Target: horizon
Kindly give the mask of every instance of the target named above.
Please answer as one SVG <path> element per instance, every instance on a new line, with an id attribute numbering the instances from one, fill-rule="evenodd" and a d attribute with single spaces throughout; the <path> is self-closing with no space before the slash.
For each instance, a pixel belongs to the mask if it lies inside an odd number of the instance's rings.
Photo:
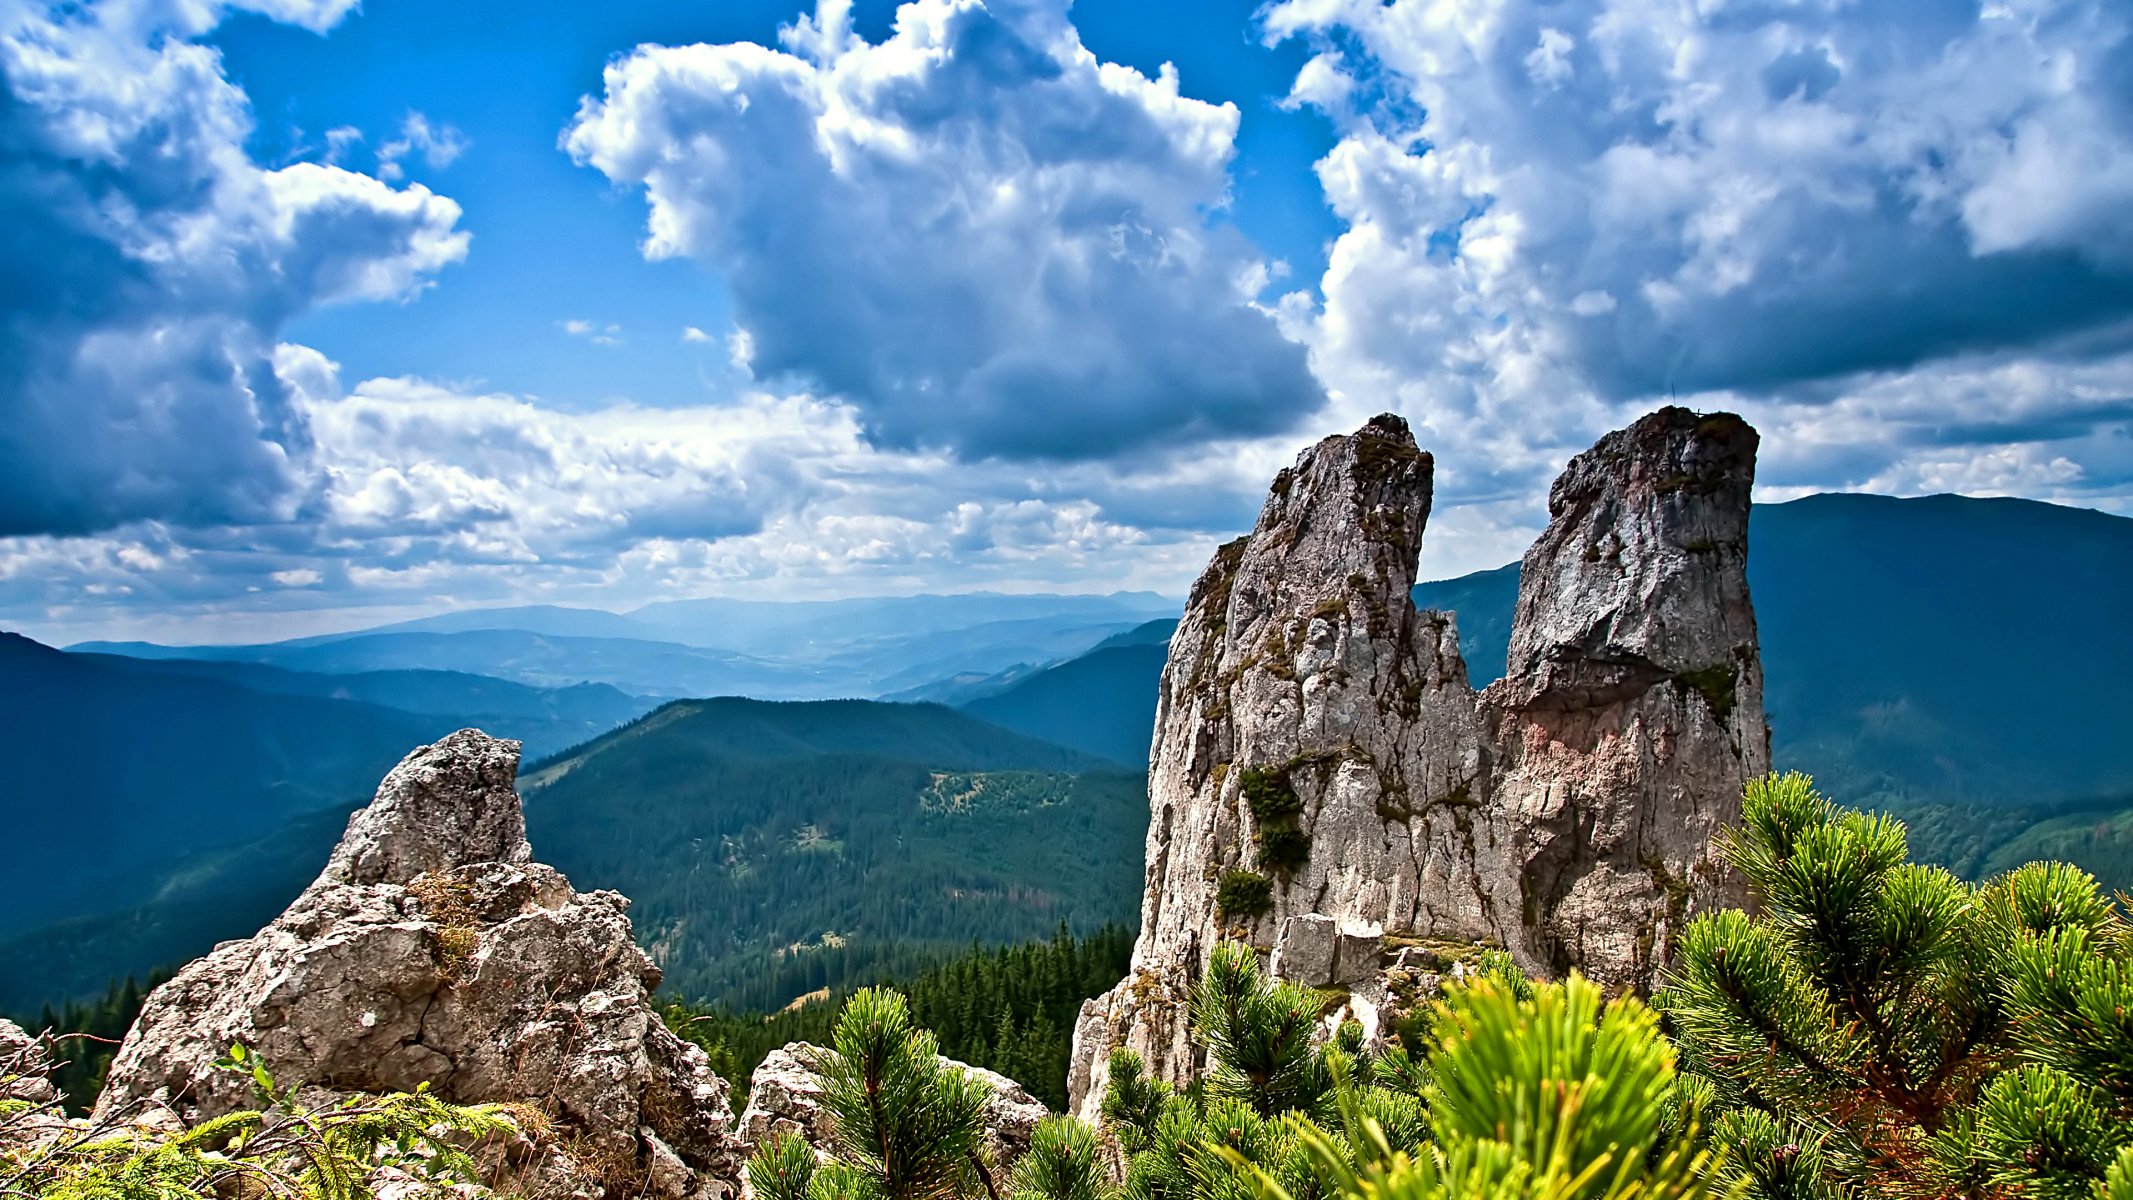
<path id="1" fill-rule="evenodd" d="M 1183 607 L 1191 581 L 1176 593 L 1144 589 L 1089 591 L 1051 590 L 875 593 L 787 597 L 708 595 L 664 597 L 618 609 L 586 604 L 500 604 L 424 610 L 379 621 L 377 610 L 351 610 L 344 616 L 330 611 L 285 614 L 293 618 L 319 618 L 319 623 L 286 626 L 275 637 L 174 642 L 145 637 L 95 636 L 42 636 L 31 627 L 0 624 L 0 633 L 14 633 L 52 648 L 69 651 L 92 645 L 153 645 L 169 648 L 246 646 L 393 631 L 402 626 L 450 616 L 532 609 L 551 609 L 626 617 L 642 610 L 663 605 L 713 601 L 769 606 L 926 599 L 954 600 L 981 597 L 1084 598 L 1147 597 Z M 1755 501 L 1755 508 L 1774 507 L 1837 496 L 1862 497 L 1900 501 L 1951 500 L 2045 504 L 2130 521 L 2133 517 L 2087 506 L 2009 496 L 1975 496 L 1946 492 L 1907 496 L 1865 492 L 1816 492 L 1783 500 Z M 1493 566 L 1439 576 L 1427 573 L 1429 543 L 1426 538 L 1417 586 L 1458 581 L 1519 566 L 1519 556 Z"/>
<path id="2" fill-rule="evenodd" d="M 2133 516 L 2133 14 L 2102 0 L 1645 12 L 1629 1 L 1197 0 L 1152 9 L 1123 0 L 761 0 L 508 6 L 500 0 L 219 0 L 175 6 L 0 0 L 1 164 L 0 295 L 0 625 L 49 642 L 258 643 L 482 608 L 550 604 L 617 612 L 684 596 L 776 601 L 926 594 L 1184 592 L 1217 543 L 1249 528 L 1268 478 L 1307 444 L 1392 410 L 1437 458 L 1426 577 L 1449 580 L 1515 560 L 1545 522 L 1548 482 L 1597 437 L 1664 403 L 1741 413 L 1763 433 L 1759 501 L 1833 492 L 2010 496 Z"/>

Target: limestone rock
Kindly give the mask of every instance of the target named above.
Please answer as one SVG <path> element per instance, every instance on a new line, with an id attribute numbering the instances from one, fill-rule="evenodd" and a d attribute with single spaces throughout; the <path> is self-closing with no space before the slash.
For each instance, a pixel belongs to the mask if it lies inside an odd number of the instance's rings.
<path id="1" fill-rule="evenodd" d="M 1507 676 L 1490 687 L 1481 702 L 1497 755 L 1493 799 L 1512 831 L 1520 892 L 1537 918 L 1523 930 L 1522 961 L 1553 975 L 1575 969 L 1612 986 L 1646 986 L 1688 916 L 1743 897 L 1712 856 L 1711 840 L 1738 817 L 1743 785 L 1770 769 L 1769 735 L 1762 707 L 1762 668 L 1746 577 L 1747 531 L 1757 435 L 1740 417 L 1667 408 L 1607 437 L 1572 462 L 1550 491 L 1550 525 L 1524 559 Z"/>
<path id="2" fill-rule="evenodd" d="M 1138 1051 L 1154 1077 L 1184 1084 L 1200 1068 L 1186 1028 L 1189 996 L 1217 941 L 1242 939 L 1270 956 L 1272 972 L 1303 983 L 1347 987 L 1368 1033 L 1390 997 L 1381 962 L 1386 938 L 1505 947 L 1526 969 L 1553 974 L 1573 967 L 1614 986 L 1646 986 L 1685 916 L 1733 893 L 1710 857 L 1710 835 L 1737 815 L 1742 784 L 1768 767 L 1760 668 L 1745 576 L 1746 526 L 1756 435 L 1738 418 L 1667 409 L 1607 438 L 1572 462 L 1551 493 L 1551 525 L 1526 558 L 1508 677 L 1478 696 L 1469 683 L 1453 614 L 1415 611 L 1410 596 L 1431 499 L 1432 461 L 1397 417 L 1378 416 L 1353 435 L 1324 439 L 1277 476 L 1251 535 L 1222 547 L 1192 590 L 1161 680 L 1149 781 L 1151 811 L 1142 925 L 1127 980 L 1083 1007 L 1068 1082 L 1075 1112 L 1094 1118 L 1114 1049 Z"/>
<path id="3" fill-rule="evenodd" d="M 410 1090 L 424 1082 L 455 1102 L 521 1101 L 545 1111 L 556 1127 L 511 1186 L 535 1195 L 616 1192 L 676 1197 L 728 1195 L 738 1174 L 726 1083 L 713 1074 L 704 1052 L 667 1031 L 649 1000 L 660 973 L 633 941 L 625 898 L 612 892 L 577 893 L 555 869 L 532 861 L 514 782 L 519 746 L 467 729 L 409 755 L 385 780 L 371 806 L 356 815 L 320 877 L 278 918 L 250 940 L 224 944 L 151 993 L 114 1062 L 97 1113 L 155 1100 L 191 1123 L 252 1104 L 247 1082 L 210 1064 L 234 1042 L 249 1045 L 283 1082 L 344 1094 Z"/>
<path id="4" fill-rule="evenodd" d="M 819 1048 L 806 1043 L 791 1043 L 770 1052 L 752 1074 L 747 1104 L 736 1126 L 736 1136 L 746 1154 L 781 1134 L 793 1134 L 802 1138 L 825 1159 L 834 1133 L 834 1122 L 821 1108 L 822 1087 L 811 1065 L 812 1056 L 821 1053 Z"/>
<path id="5" fill-rule="evenodd" d="M 808 1043 L 791 1043 L 768 1054 L 752 1076 L 749 1099 L 735 1131 L 745 1154 L 782 1133 L 800 1136 L 827 1162 L 835 1133 L 834 1119 L 822 1109 L 822 1088 L 812 1066 L 825 1051 Z M 983 1083 L 989 1092 L 983 1117 L 985 1158 L 996 1172 L 996 1181 L 1004 1186 L 1005 1174 L 1029 1147 L 1036 1126 L 1050 1111 L 1010 1078 L 943 1057 L 939 1062 Z"/>
<path id="6" fill-rule="evenodd" d="M 57 1068 L 43 1039 L 30 1035 L 7 1020 L 0 1018 L 0 1102 L 12 1102 L 31 1106 L 11 1113 L 0 1113 L 0 1150 L 38 1145 L 69 1132 L 69 1125 L 58 1106 L 61 1096 L 49 1078 Z"/>

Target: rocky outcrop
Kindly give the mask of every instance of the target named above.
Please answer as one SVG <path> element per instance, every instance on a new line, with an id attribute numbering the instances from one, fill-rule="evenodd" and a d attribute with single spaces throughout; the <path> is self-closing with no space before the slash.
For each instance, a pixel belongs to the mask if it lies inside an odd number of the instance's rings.
<path id="1" fill-rule="evenodd" d="M 1770 769 L 1769 736 L 1762 705 L 1762 669 L 1746 577 L 1747 533 L 1757 434 L 1738 417 L 1667 408 L 1607 437 L 1573 461 L 1550 490 L 1550 525 L 1524 558 L 1507 673 L 1481 699 L 1495 761 L 1491 800 L 1512 838 L 1516 880 L 1527 914 L 1519 947 L 1528 966 L 1557 976 L 1573 968 L 1612 986 L 1646 985 L 1690 911 L 1745 899 L 1711 854 L 1712 838 L 1737 817 L 1743 784 Z"/>
<path id="2" fill-rule="evenodd" d="M 61 1098 L 51 1079 L 56 1067 L 43 1040 L 28 1034 L 15 1024 L 0 1018 L 0 1151 L 40 1144 L 68 1130 L 59 1105 Z"/>
<path id="3" fill-rule="evenodd" d="M 354 816 L 324 872 L 282 915 L 250 940 L 224 944 L 151 993 L 112 1066 L 98 1115 L 144 1104 L 165 1105 L 189 1123 L 253 1104 L 246 1079 L 211 1066 L 234 1042 L 248 1045 L 280 1081 L 343 1094 L 410 1090 L 423 1082 L 457 1103 L 518 1101 L 542 1109 L 554 1125 L 537 1146 L 520 1147 L 506 1169 L 513 1189 L 536 1195 L 612 1193 L 671 1197 L 720 1196 L 736 1190 L 738 1168 L 727 1089 L 701 1050 L 668 1032 L 649 1000 L 660 973 L 633 941 L 626 898 L 612 892 L 577 893 L 556 870 L 532 860 L 515 785 L 519 745 L 467 729 L 412 753 L 386 777 L 371 805 Z"/>
<path id="4" fill-rule="evenodd" d="M 834 1141 L 834 1120 L 822 1109 L 822 1086 L 811 1065 L 823 1050 L 807 1043 L 792 1043 L 767 1055 L 752 1076 L 748 1104 L 737 1125 L 737 1138 L 747 1153 L 781 1133 L 799 1135 L 827 1162 Z M 989 1093 L 983 1118 L 985 1160 L 1001 1177 L 1028 1148 L 1037 1125 L 1049 1111 L 1018 1084 L 1002 1075 L 942 1057 L 939 1062 L 983 1083 Z"/>
<path id="5" fill-rule="evenodd" d="M 60 1098 L 50 1079 L 55 1067 L 42 1040 L 28 1034 L 18 1026 L 0 1018 L 0 1100 L 36 1105 L 53 1104 Z"/>
<path id="6" fill-rule="evenodd" d="M 1076 1112 L 1094 1117 L 1111 1050 L 1134 1048 L 1156 1077 L 1182 1083 L 1197 1069 L 1187 1027 L 1189 994 L 1217 940 L 1243 939 L 1266 953 L 1276 975 L 1349 992 L 1347 1012 L 1374 1033 L 1386 1012 L 1412 1000 L 1400 981 L 1437 976 L 1398 965 L 1403 949 L 1494 944 L 1543 974 L 1575 969 L 1616 986 L 1645 986 L 1684 917 L 1733 893 L 1710 855 L 1710 835 L 1737 814 L 1741 786 L 1769 763 L 1754 628 L 1744 570 L 1755 433 L 1738 418 L 1667 409 L 1611 436 L 1573 462 L 1553 489 L 1549 529 L 1526 557 L 1509 676 L 1479 696 L 1469 684 L 1453 615 L 1416 611 L 1409 598 L 1431 501 L 1432 463 L 1397 417 L 1379 416 L 1353 435 L 1324 439 L 1277 476 L 1251 536 L 1224 546 L 1196 584 L 1173 640 L 1158 699 L 1142 926 L 1127 980 L 1083 1008 L 1069 1080 Z"/>

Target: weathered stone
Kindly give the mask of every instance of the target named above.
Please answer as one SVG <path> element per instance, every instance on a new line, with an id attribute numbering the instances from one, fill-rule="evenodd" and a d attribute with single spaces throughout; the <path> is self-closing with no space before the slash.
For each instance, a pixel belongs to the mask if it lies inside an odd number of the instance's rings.
<path id="1" fill-rule="evenodd" d="M 0 1112 L 0 1151 L 40 1145 L 69 1132 L 69 1125 L 59 1108 L 60 1094 L 50 1079 L 57 1067 L 43 1038 L 30 1035 L 5 1019 L 0 1019 L 0 1102 L 7 1102 L 11 1112 Z M 29 1106 L 16 1110 L 16 1104 Z"/>
<path id="2" fill-rule="evenodd" d="M 781 1134 L 796 1134 L 827 1160 L 835 1123 L 821 1108 L 822 1087 L 813 1067 L 814 1056 L 821 1054 L 820 1048 L 804 1043 L 792 1043 L 768 1053 L 751 1078 L 748 1100 L 736 1126 L 736 1136 L 746 1154 Z"/>
<path id="3" fill-rule="evenodd" d="M 0 1099 L 37 1105 L 52 1103 L 60 1097 L 50 1081 L 55 1066 L 42 1039 L 30 1035 L 13 1023 L 0 1018 Z"/>
<path id="4" fill-rule="evenodd" d="M 1384 939 L 1379 934 L 1352 933 L 1343 931 L 1339 936 L 1336 959 L 1332 981 L 1339 984 L 1353 984 L 1376 977 L 1380 973 Z"/>
<path id="5" fill-rule="evenodd" d="M 1744 783 L 1770 769 L 1769 735 L 1762 707 L 1762 667 L 1746 576 L 1748 518 L 1758 435 L 1739 417 L 1666 408 L 1606 437 L 1571 463 L 1550 491 L 1550 525 L 1524 559 L 1507 676 L 1490 687 L 1481 701 L 1496 756 L 1494 802 L 1505 817 L 1518 867 L 1517 886 L 1534 918 L 1521 931 L 1520 960 L 1554 975 L 1574 968 L 1613 987 L 1647 987 L 1685 921 L 1702 909 L 1742 900 L 1740 887 L 1712 854 L 1713 837 L 1737 818 Z"/>
<path id="6" fill-rule="evenodd" d="M 806 1043 L 792 1043 L 767 1055 L 752 1077 L 749 1098 L 735 1131 L 745 1153 L 781 1134 L 795 1134 L 811 1146 L 822 1160 L 829 1161 L 835 1138 L 835 1121 L 822 1107 L 823 1089 L 813 1067 L 826 1051 Z M 938 1061 L 982 1083 L 989 1093 L 983 1116 L 985 1159 L 1003 1185 L 1006 1171 L 1028 1150 L 1036 1125 L 1050 1113 L 1018 1084 L 1004 1076 L 943 1057 Z"/>
<path id="7" fill-rule="evenodd" d="M 1323 986 L 1332 982 L 1339 935 L 1337 922 L 1316 912 L 1289 917 L 1284 923 L 1271 957 L 1271 970 L 1282 978 L 1310 986 Z"/>
<path id="8" fill-rule="evenodd" d="M 701 1050 L 667 1031 L 649 1000 L 660 973 L 633 941 L 625 898 L 613 892 L 576 893 L 558 871 L 531 861 L 514 781 L 519 746 L 467 729 L 413 753 L 386 778 L 371 806 L 356 815 L 322 875 L 277 919 L 250 940 L 224 944 L 151 993 L 114 1063 L 98 1114 L 142 1101 L 162 1101 L 191 1123 L 250 1105 L 249 1083 L 211 1065 L 232 1043 L 245 1043 L 287 1084 L 300 1084 L 326 1095 L 410 1090 L 424 1082 L 453 1102 L 521 1102 L 545 1111 L 555 1128 L 511 1186 L 536 1194 L 726 1195 L 738 1179 L 726 1086 Z"/>
<path id="9" fill-rule="evenodd" d="M 1507 949 L 1529 971 L 1579 970 L 1615 986 L 1646 987 L 1686 916 L 1733 893 L 1710 853 L 1711 834 L 1737 815 L 1742 784 L 1768 767 L 1760 669 L 1744 568 L 1755 433 L 1737 418 L 1667 409 L 1607 438 L 1572 462 L 1551 494 L 1551 524 L 1525 561 L 1508 677 L 1478 696 L 1469 684 L 1453 615 L 1416 611 L 1409 598 L 1430 503 L 1432 464 L 1397 417 L 1377 417 L 1352 436 L 1324 439 L 1278 476 L 1250 537 L 1225 545 L 1193 588 L 1162 677 L 1149 782 L 1151 811 L 1142 925 L 1128 979 L 1082 1008 L 1069 1078 L 1074 1111 L 1094 1118 L 1114 1049 L 1138 1051 L 1153 1077 L 1183 1084 L 1200 1068 L 1187 1030 L 1189 996 L 1217 941 L 1242 940 L 1271 955 L 1277 976 L 1351 986 L 1353 1013 L 1374 1037 L 1380 936 Z M 1233 871 L 1252 871 L 1272 884 L 1264 911 L 1219 912 L 1220 883 Z"/>

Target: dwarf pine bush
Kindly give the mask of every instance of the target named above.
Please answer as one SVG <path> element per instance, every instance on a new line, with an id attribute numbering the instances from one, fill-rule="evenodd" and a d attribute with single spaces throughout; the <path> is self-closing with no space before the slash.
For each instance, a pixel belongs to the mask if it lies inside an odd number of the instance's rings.
<path id="1" fill-rule="evenodd" d="M 1905 828 L 1893 819 L 1841 809 L 1795 773 L 1757 781 L 1746 791 L 1742 826 L 1723 844 L 1727 858 L 1747 878 L 1763 908 L 1759 916 L 1729 910 L 1700 917 L 1683 932 L 1681 960 L 1656 998 L 1691 1069 L 1710 1083 L 1718 1105 L 1713 1133 L 1748 1177 L 1757 1200 L 1820 1200 L 1850 1195 L 2009 1197 L 2040 1200 L 2133 1199 L 2133 930 L 2091 876 L 2065 864 L 2033 863 L 1979 887 L 1909 860 Z"/>

